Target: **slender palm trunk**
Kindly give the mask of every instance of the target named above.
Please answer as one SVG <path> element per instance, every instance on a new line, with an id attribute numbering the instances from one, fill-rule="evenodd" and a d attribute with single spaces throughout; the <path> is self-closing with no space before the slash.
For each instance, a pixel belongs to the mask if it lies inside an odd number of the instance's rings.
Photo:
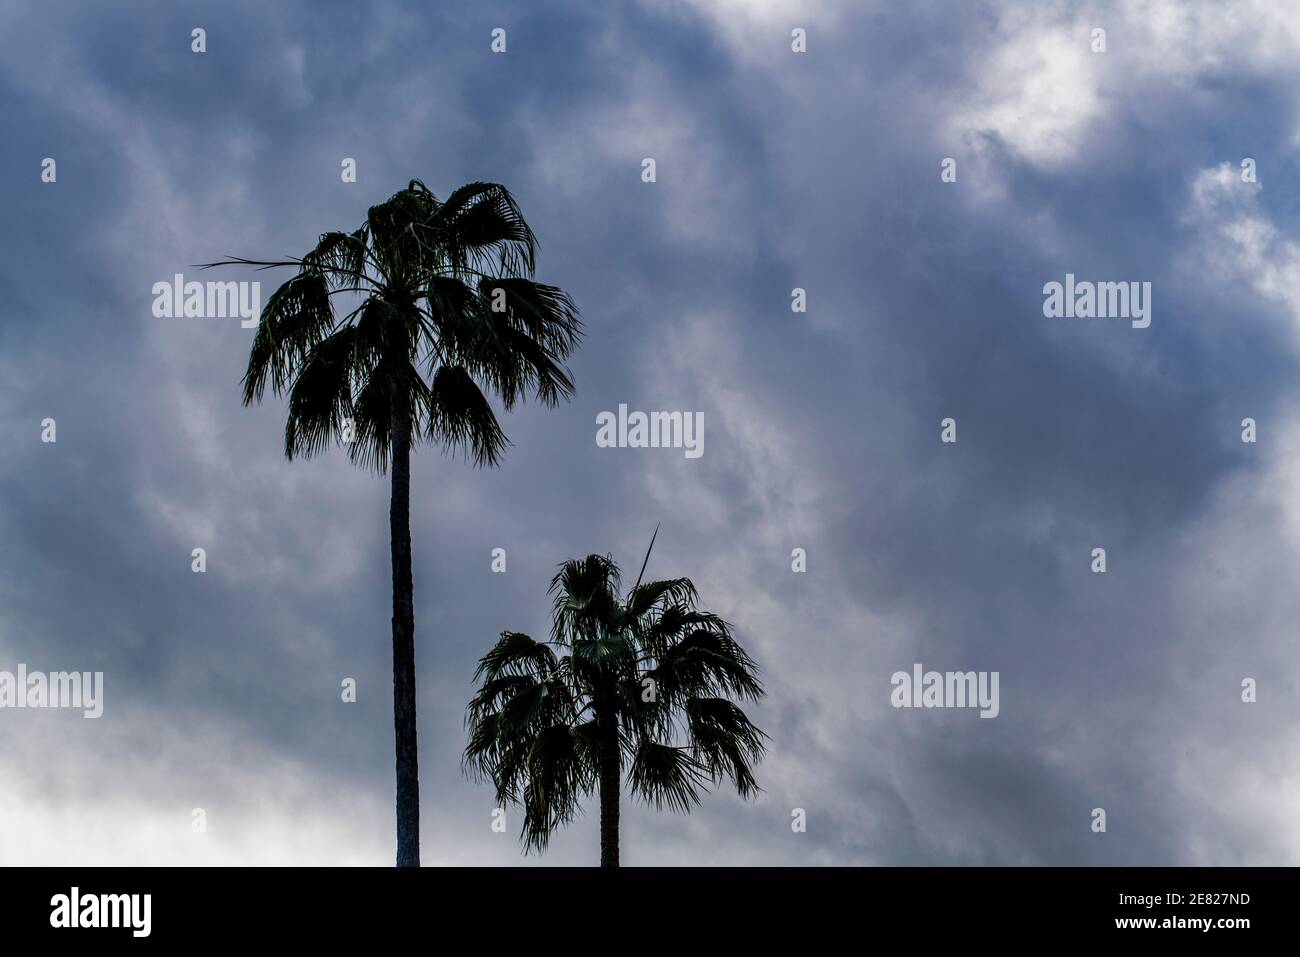
<path id="1" fill-rule="evenodd" d="M 408 416 L 396 416 L 392 428 L 390 527 L 393 594 L 392 634 L 396 785 L 397 866 L 419 866 L 419 801 L 413 589 L 410 528 L 410 424 Z"/>
<path id="2" fill-rule="evenodd" d="M 620 770 L 617 716 L 611 704 L 597 708 L 598 769 L 599 779 L 601 868 L 619 867 L 619 826 Z"/>

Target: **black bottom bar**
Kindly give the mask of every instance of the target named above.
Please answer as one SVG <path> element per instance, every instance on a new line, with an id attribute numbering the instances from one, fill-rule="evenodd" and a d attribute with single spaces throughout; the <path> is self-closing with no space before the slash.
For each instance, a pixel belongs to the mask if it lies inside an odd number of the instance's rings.
<path id="1" fill-rule="evenodd" d="M 983 945 L 1005 941 L 1098 939 L 1185 943 L 1199 938 L 1220 948 L 1293 935 L 1297 872 L 1291 869 L 1061 868 L 733 869 L 628 869 L 608 873 L 593 869 L 245 869 L 14 868 L 1 871 L 5 941 L 71 939 L 81 945 L 201 942 L 205 945 L 285 940 L 300 946 L 374 942 L 412 933 L 436 948 L 470 936 L 495 949 L 510 940 L 578 940 L 597 928 L 675 947 L 683 940 L 775 943 L 780 933 L 841 934 L 866 946 L 879 935 L 905 934 L 926 945 L 951 940 Z"/>

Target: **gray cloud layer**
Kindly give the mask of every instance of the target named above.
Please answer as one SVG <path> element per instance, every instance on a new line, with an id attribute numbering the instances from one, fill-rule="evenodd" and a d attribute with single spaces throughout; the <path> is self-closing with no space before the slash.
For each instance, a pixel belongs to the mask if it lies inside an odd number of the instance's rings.
<path id="1" fill-rule="evenodd" d="M 513 836 L 491 832 L 492 793 L 461 778 L 462 718 L 474 663 L 502 628 L 544 632 L 552 567 L 569 556 L 607 550 L 631 566 L 662 521 L 651 574 L 691 576 L 763 665 L 769 692 L 756 717 L 774 739 L 755 803 L 716 793 L 689 817 L 626 809 L 623 858 L 633 864 L 1280 864 L 1300 862 L 1295 570 L 1300 567 L 1300 430 L 1294 424 L 1300 257 L 1295 233 L 1299 32 L 1266 4 L 754 4 L 737 2 L 566 6 L 278 3 L 3 8 L 0 14 L 6 241 L 0 279 L 0 668 L 104 670 L 107 702 L 99 722 L 60 712 L 0 712 L 0 863 L 388 863 L 393 848 L 387 484 L 332 455 L 302 464 L 281 458 L 282 404 L 242 409 L 237 392 L 251 334 L 236 322 L 153 319 L 151 284 L 221 255 L 295 255 L 416 176 L 442 194 L 470 179 L 508 183 L 542 239 L 540 275 L 572 292 L 588 321 L 573 403 L 554 412 L 528 407 L 505 420 L 513 445 L 502 470 L 484 472 L 426 449 L 415 459 L 413 500 L 425 863 L 524 863 Z M 932 668 L 1001 671 L 1001 715 L 891 709 L 888 676 L 919 661 Z M 1044 319 L 1041 287 L 1064 276 L 1153 282 L 1153 326 Z M 595 415 L 618 407 L 703 411 L 706 454 L 595 448 Z M 595 861 L 595 807 L 540 862 Z M 1259 420 L 1259 444 L 1238 441 L 1243 416 Z M 942 417 L 958 419 L 958 444 L 938 442 Z M 359 702 L 339 703 L 341 677 L 358 679 Z M 1090 550 L 1108 548 L 1108 574 L 1089 573 Z M 508 53 L 488 52 L 492 27 L 508 28 Z M 808 29 L 808 54 L 789 52 L 793 26 Z M 489 551 L 507 548 L 508 574 L 490 573 Z M 341 158 L 356 157 L 359 183 L 340 182 Z M 957 158 L 958 183 L 940 183 L 939 161 Z M 58 184 L 38 181 L 45 156 L 58 159 Z M 208 811 L 209 833 L 190 833 L 192 807 Z M 208 53 L 189 52 L 192 27 L 207 29 Z M 1244 156 L 1258 161 L 1258 185 L 1236 175 Z M 808 573 L 790 573 L 793 547 L 808 549 Z M 657 158 L 658 183 L 640 182 L 642 157 Z M 208 573 L 190 573 L 194 546 L 208 549 Z M 808 289 L 808 313 L 789 311 L 794 286 Z M 1107 808 L 1108 833 L 1089 831 L 1092 808 Z M 58 443 L 39 442 L 44 417 L 58 420 Z M 1259 680 L 1259 703 L 1240 702 L 1246 676 Z M 1107 53 L 1088 50 L 1095 26 L 1108 29 Z M 793 807 L 807 809 L 807 834 L 790 832 Z"/>

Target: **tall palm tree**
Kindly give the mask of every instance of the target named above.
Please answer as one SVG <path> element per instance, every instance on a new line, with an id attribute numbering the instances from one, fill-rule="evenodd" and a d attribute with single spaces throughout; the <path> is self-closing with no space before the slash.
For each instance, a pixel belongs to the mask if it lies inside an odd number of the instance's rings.
<path id="1" fill-rule="evenodd" d="M 285 455 L 311 457 L 336 440 L 345 445 L 353 462 L 391 477 L 390 525 L 393 599 L 392 628 L 396 782 L 397 866 L 419 865 L 419 807 L 414 616 L 410 528 L 410 450 L 424 440 L 464 454 L 477 465 L 497 465 L 508 443 L 484 391 L 494 393 L 507 411 L 530 393 L 550 407 L 573 394 L 573 383 L 562 364 L 582 335 L 578 309 L 561 289 L 533 281 L 537 241 L 509 191 L 497 184 L 471 182 L 440 201 L 421 181 L 417 180 L 369 210 L 365 222 L 353 232 L 327 232 L 303 258 L 269 262 L 234 258 L 205 267 L 236 264 L 297 269 L 266 301 L 242 385 L 245 406 L 262 399 L 268 381 L 277 396 L 288 394 Z"/>
<path id="2" fill-rule="evenodd" d="M 699 609 L 696 587 L 687 578 L 641 583 L 650 550 L 635 586 L 620 598 L 621 571 L 611 558 L 595 555 L 563 563 L 549 586 L 555 601 L 550 641 L 537 641 L 523 633 L 505 632 L 479 663 L 474 680 L 482 684 L 466 709 L 469 740 L 464 756 L 465 771 L 477 779 L 493 781 L 498 801 L 523 806 L 522 839 L 526 851 L 544 851 L 554 829 L 573 820 L 581 798 L 599 790 L 601 867 L 619 867 L 619 802 L 624 767 L 633 795 L 656 807 L 688 812 L 700 799 L 700 791 L 728 777 L 743 798 L 758 790 L 751 766 L 763 757 L 766 737 L 731 699 L 756 701 L 763 693 L 755 664 L 732 636 L 730 626 L 715 614 Z"/>

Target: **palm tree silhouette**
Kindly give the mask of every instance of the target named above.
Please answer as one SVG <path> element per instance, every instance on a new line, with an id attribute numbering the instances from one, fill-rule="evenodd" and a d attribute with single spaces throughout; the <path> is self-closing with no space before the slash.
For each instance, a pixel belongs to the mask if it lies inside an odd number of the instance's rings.
<path id="1" fill-rule="evenodd" d="M 635 586 L 620 598 L 620 570 L 611 558 L 594 555 L 564 563 L 550 584 L 555 606 L 550 641 L 540 642 L 523 633 L 505 632 L 478 664 L 474 680 L 481 683 L 467 710 L 469 741 L 463 760 L 468 775 L 494 783 L 498 801 L 523 806 L 522 839 L 526 851 L 544 851 L 554 829 L 573 820 L 581 798 L 599 788 L 601 867 L 619 867 L 619 800 L 624 766 L 633 795 L 656 807 L 688 812 L 706 787 L 728 777 L 743 798 L 758 791 L 751 765 L 762 758 L 767 737 L 730 698 L 755 701 L 763 694 L 754 662 L 733 638 L 728 623 L 699 607 L 695 585 L 687 578 L 641 583 L 650 549 Z"/>
<path id="2" fill-rule="evenodd" d="M 497 465 L 508 442 L 483 390 L 495 393 L 507 411 L 530 393 L 549 407 L 572 395 L 574 386 L 562 362 L 578 344 L 582 327 L 576 306 L 561 289 L 533 281 L 537 243 L 512 196 L 501 184 L 467 183 L 440 202 L 421 181 L 413 180 L 384 203 L 369 208 L 365 222 L 353 232 L 327 232 L 303 258 L 271 262 L 234 258 L 203 267 L 240 264 L 262 268 L 293 267 L 298 271 L 272 294 L 263 310 L 243 381 L 243 404 L 261 401 L 268 381 L 277 395 L 289 394 L 284 454 L 289 458 L 314 456 L 336 439 L 347 446 L 351 460 L 380 474 L 391 471 L 390 529 L 393 594 L 392 622 L 396 791 L 397 866 L 419 865 L 419 803 L 414 622 L 410 527 L 410 450 L 424 439 L 462 453 L 477 465 Z M 334 296 L 350 296 L 356 305 L 339 318 Z"/>

